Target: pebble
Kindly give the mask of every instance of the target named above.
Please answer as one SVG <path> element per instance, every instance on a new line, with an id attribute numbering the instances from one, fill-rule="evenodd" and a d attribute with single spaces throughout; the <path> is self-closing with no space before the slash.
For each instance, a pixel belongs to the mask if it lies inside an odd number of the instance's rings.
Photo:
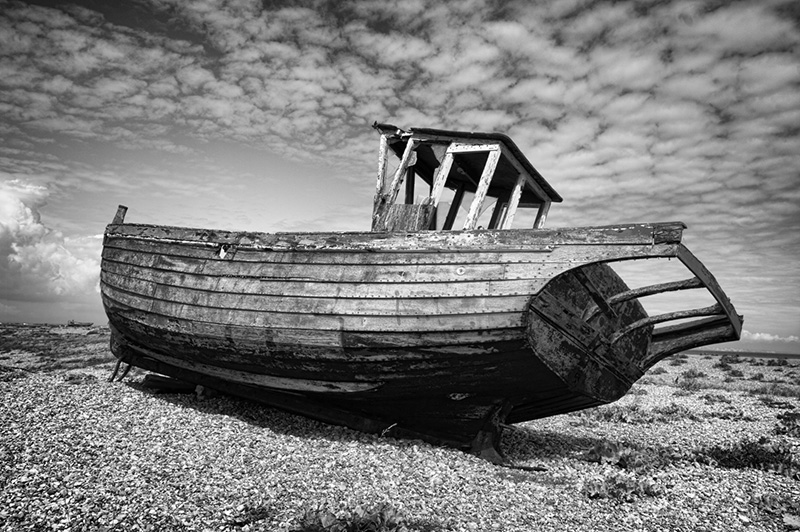
<path id="1" fill-rule="evenodd" d="M 532 472 L 497 467 L 466 454 L 421 443 L 361 434 L 223 396 L 198 400 L 193 396 L 152 396 L 137 387 L 143 374 L 134 371 L 124 383 L 105 383 L 110 364 L 82 370 L 97 378 L 67 381 L 62 372 L 32 373 L 0 383 L 0 505 L 0 531 L 45 529 L 76 530 L 292 531 L 305 511 L 320 506 L 338 515 L 386 502 L 398 509 L 410 529 L 452 531 L 501 530 L 505 531 L 554 530 L 588 531 L 677 530 L 783 530 L 783 515 L 766 511 L 750 500 L 754 490 L 787 499 L 798 494 L 798 481 L 777 474 L 750 469 L 725 469 L 681 459 L 700 447 L 735 443 L 745 437 L 774 436 L 777 410 L 764 406 L 756 396 L 736 391 L 710 390 L 731 398 L 731 403 L 707 402 L 702 389 L 684 396 L 670 382 L 689 366 L 669 367 L 663 383 L 637 385 L 638 391 L 607 407 L 648 414 L 676 404 L 697 417 L 694 421 L 674 415 L 666 421 L 607 422 L 595 414 L 560 416 L 510 427 L 503 435 L 503 451 L 516 464 L 547 468 Z M 660 469 L 640 474 L 625 472 L 616 465 L 588 462 L 587 453 L 596 442 L 616 442 L 624 448 L 648 448 L 670 457 Z M 591 498 L 581 489 L 588 480 L 614 477 L 653 480 L 660 494 L 634 497 L 630 503 L 614 498 Z M 716 416 L 724 405 L 733 404 L 744 415 L 730 419 Z M 711 363 L 697 359 L 692 366 L 712 375 Z M 785 399 L 800 409 L 798 398 Z"/>

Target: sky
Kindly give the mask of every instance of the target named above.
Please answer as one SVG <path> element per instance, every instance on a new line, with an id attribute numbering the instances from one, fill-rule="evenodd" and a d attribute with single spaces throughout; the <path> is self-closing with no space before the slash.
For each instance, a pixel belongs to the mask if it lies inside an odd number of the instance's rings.
<path id="1" fill-rule="evenodd" d="M 64 322 L 70 319 L 105 323 L 98 286 L 103 231 L 121 203 L 129 206 L 128 222 L 259 231 L 369 230 L 379 139 L 371 124 L 507 133 L 565 200 L 551 208 L 548 227 L 682 220 L 688 226 L 683 241 L 712 272 L 745 319 L 743 341 L 726 347 L 800 353 L 800 4 L 794 0 L 712 1 L 460 1 L 94 0 L 0 0 L 0 322 Z"/>

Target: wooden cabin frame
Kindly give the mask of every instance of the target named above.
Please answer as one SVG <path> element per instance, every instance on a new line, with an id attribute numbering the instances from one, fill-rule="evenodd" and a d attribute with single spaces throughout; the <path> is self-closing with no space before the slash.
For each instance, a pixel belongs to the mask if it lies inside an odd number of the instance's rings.
<path id="1" fill-rule="evenodd" d="M 402 232 L 495 229 L 512 229 L 518 209 L 525 207 L 536 209 L 535 219 L 530 228 L 543 228 L 552 202 L 561 202 L 561 198 L 507 136 L 493 133 L 468 133 L 429 129 L 414 129 L 404 131 L 394 126 L 376 123 L 373 127 L 379 131 L 380 137 L 376 191 L 373 213 L 372 232 Z M 455 225 L 468 193 L 473 195 L 462 224 Z M 399 164 L 390 176 L 387 170 L 391 152 L 399 158 Z M 427 194 L 419 195 L 416 184 L 419 179 L 428 186 Z M 495 202 L 484 226 L 479 224 L 488 210 L 489 199 Z M 453 192 L 451 202 L 442 201 L 446 188 Z M 439 213 L 440 207 L 446 207 L 446 211 Z"/>

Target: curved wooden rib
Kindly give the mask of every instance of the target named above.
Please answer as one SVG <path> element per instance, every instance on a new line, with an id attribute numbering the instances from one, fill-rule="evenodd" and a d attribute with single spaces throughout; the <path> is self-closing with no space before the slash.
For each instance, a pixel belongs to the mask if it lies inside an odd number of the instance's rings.
<path id="1" fill-rule="evenodd" d="M 735 333 L 735 337 L 731 340 L 740 339 L 743 317 L 737 314 L 731 302 L 714 277 L 706 268 L 684 245 L 680 244 L 677 248 L 677 255 L 679 259 L 696 277 L 702 281 L 704 285 L 713 296 L 717 302 L 721 307 L 722 311 L 727 317 Z"/>
<path id="2" fill-rule="evenodd" d="M 620 293 L 608 298 L 606 302 L 608 305 L 612 305 L 639 298 L 662 293 L 690 289 L 703 288 L 704 284 L 700 279 L 693 277 L 694 278 L 677 281 L 646 286 Z M 588 308 L 584 313 L 584 318 L 587 322 L 594 317 L 601 308 L 597 305 Z"/>
<path id="3" fill-rule="evenodd" d="M 612 345 L 633 331 L 660 323 L 690 318 L 706 317 L 654 330 L 652 334 L 652 341 L 647 353 L 641 360 L 641 368 L 645 370 L 666 356 L 694 347 L 728 341 L 734 341 L 740 339 L 743 317 L 737 314 L 732 304 L 713 276 L 705 267 L 682 243 L 676 247 L 676 256 L 696 276 L 685 280 L 648 286 L 618 294 L 607 299 L 607 304 L 611 305 L 636 298 L 671 291 L 699 288 L 706 288 L 716 301 L 714 305 L 702 308 L 672 312 L 644 318 L 620 328 L 609 339 Z M 584 315 L 587 320 L 596 315 L 601 309 L 597 304 L 587 309 Z"/>
<path id="4" fill-rule="evenodd" d="M 610 343 L 616 343 L 620 338 L 634 330 L 664 322 L 695 317 L 702 316 L 722 316 L 722 307 L 718 304 L 702 308 L 666 313 L 641 319 L 626 326 L 618 330 L 610 339 Z"/>
<path id="5" fill-rule="evenodd" d="M 690 322 L 661 328 L 654 332 L 648 353 L 642 360 L 641 365 L 643 369 L 647 369 L 666 356 L 693 348 L 716 343 L 736 340 L 738 336 L 732 324 L 723 314 L 707 318 L 694 320 Z"/>

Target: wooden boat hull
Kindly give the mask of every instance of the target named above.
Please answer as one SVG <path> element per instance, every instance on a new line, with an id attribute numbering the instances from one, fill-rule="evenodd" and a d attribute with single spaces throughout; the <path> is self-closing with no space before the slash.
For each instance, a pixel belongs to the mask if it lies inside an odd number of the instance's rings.
<path id="1" fill-rule="evenodd" d="M 438 233 L 242 233 L 127 224 L 117 219 L 105 232 L 101 279 L 102 298 L 112 329 L 112 350 L 123 362 L 362 431 L 417 437 L 494 457 L 500 425 L 577 410 L 617 400 L 654 363 L 671 353 L 694 346 L 738 338 L 742 321 L 711 276 L 680 243 L 682 223 L 551 230 L 473 231 Z M 696 276 L 676 289 L 707 288 L 718 301 L 714 308 L 691 311 L 684 317 L 711 316 L 662 331 L 654 330 L 660 319 L 648 317 L 636 295 L 605 262 L 654 257 L 678 257 Z"/>

